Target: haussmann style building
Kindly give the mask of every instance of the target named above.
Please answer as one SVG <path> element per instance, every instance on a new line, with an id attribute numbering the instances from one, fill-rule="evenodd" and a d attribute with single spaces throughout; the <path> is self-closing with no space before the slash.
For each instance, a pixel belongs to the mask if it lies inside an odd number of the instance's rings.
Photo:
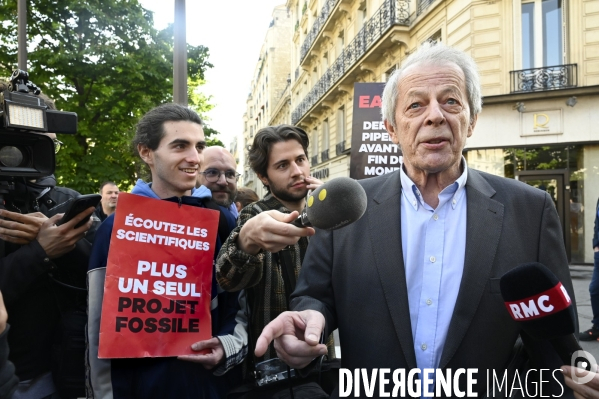
<path id="1" fill-rule="evenodd" d="M 468 141 L 464 154 L 470 167 L 505 177 L 518 179 L 549 193 L 555 202 L 563 227 L 564 239 L 571 263 L 593 263 L 591 241 L 599 189 L 599 35 L 599 0 L 287 0 L 285 6 L 274 10 L 289 16 L 290 34 L 286 43 L 277 42 L 288 54 L 283 87 L 271 100 L 266 119 L 259 118 L 261 104 L 254 102 L 262 81 L 261 73 L 256 74 L 244 121 L 248 126 L 244 133 L 245 145 L 251 143 L 252 135 L 263 124 L 292 123 L 305 129 L 311 137 L 310 158 L 313 175 L 325 180 L 348 175 L 352 132 L 352 121 L 354 84 L 360 82 L 385 82 L 393 71 L 402 65 L 403 60 L 425 42 L 441 42 L 468 52 L 477 63 L 481 76 L 484 104 L 473 135 Z M 268 49 L 268 57 L 281 49 Z"/>

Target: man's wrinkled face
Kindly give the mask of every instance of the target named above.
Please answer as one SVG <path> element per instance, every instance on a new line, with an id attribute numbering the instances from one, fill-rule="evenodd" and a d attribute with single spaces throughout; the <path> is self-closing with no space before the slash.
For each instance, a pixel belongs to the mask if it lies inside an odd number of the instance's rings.
<path id="1" fill-rule="evenodd" d="M 404 162 L 408 175 L 412 176 L 412 173 L 441 173 L 459 168 L 462 153 L 467 137 L 471 137 L 476 121 L 476 116 L 471 118 L 463 71 L 455 63 L 443 63 L 439 64 L 417 64 L 406 69 L 398 83 L 399 92 L 395 114 L 396 126 L 392 126 L 389 121 L 384 121 L 394 143 L 398 144 L 403 152 Z"/>
<path id="2" fill-rule="evenodd" d="M 231 175 L 237 174 L 235 161 L 232 155 L 227 151 L 219 147 L 209 147 L 204 150 L 204 158 L 200 167 L 200 172 L 204 172 L 208 171 L 214 174 L 219 173 L 217 181 L 208 181 L 205 174 L 199 173 L 198 182 L 211 190 L 213 199 L 220 205 L 228 208 L 233 202 L 237 193 L 237 178 L 233 179 L 227 179 L 226 174 Z"/>
<path id="3" fill-rule="evenodd" d="M 103 196 L 101 201 L 104 208 L 114 210 L 116 207 L 118 198 L 119 190 L 117 186 L 112 184 L 106 184 L 102 189 L 101 195 Z"/>

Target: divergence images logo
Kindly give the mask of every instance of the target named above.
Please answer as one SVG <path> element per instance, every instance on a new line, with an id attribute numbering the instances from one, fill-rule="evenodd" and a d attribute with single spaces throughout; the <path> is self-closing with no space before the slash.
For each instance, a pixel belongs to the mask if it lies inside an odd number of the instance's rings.
<path id="1" fill-rule="evenodd" d="M 589 373 L 584 376 L 577 376 L 575 372 L 575 368 L 583 369 L 589 371 L 597 372 L 597 364 L 596 360 L 592 354 L 583 350 L 578 350 L 572 354 L 570 364 L 573 368 L 572 367 L 571 377 L 574 382 L 578 384 L 585 384 L 589 382 L 593 379 L 594 373 Z"/>

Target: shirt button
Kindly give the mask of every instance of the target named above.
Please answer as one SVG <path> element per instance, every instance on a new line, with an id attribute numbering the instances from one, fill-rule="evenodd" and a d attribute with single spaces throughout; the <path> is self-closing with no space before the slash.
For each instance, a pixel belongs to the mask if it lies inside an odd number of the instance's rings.
<path id="1" fill-rule="evenodd" d="M 417 201 L 413 201 L 413 206 L 416 206 L 417 205 Z"/>
<path id="2" fill-rule="evenodd" d="M 424 352 L 427 348 L 427 347 L 426 343 L 423 343 L 421 346 L 421 348 Z"/>
<path id="3" fill-rule="evenodd" d="M 434 214 L 433 217 L 433 218 L 435 221 L 438 220 L 439 217 L 438 214 Z"/>
<path id="4" fill-rule="evenodd" d="M 456 204 L 456 200 L 454 199 L 453 198 L 452 204 L 455 205 Z"/>
<path id="5" fill-rule="evenodd" d="M 431 263 L 434 263 L 436 260 L 437 259 L 433 256 L 432 255 L 429 259 Z"/>
<path id="6" fill-rule="evenodd" d="M 430 306 L 431 304 L 432 306 L 432 302 L 433 303 L 431 299 L 427 299 L 426 302 L 426 304 Z"/>

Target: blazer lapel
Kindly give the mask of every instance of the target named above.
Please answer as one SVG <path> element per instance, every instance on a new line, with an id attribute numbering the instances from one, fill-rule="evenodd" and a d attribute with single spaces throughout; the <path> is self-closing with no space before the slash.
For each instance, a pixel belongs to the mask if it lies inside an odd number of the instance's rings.
<path id="1" fill-rule="evenodd" d="M 465 262 L 462 279 L 457 299 L 440 362 L 439 367 L 444 368 L 457 350 L 474 316 L 489 278 L 502 228 L 504 209 L 503 205 L 491 198 L 496 192 L 476 170 L 469 169 L 466 186 L 467 202 L 467 229 Z"/>
<path id="2" fill-rule="evenodd" d="M 373 205 L 369 207 L 366 214 L 374 256 L 374 263 L 380 279 L 385 299 L 408 368 L 416 368 L 416 363 L 411 328 L 409 307 L 401 241 L 400 198 L 401 192 L 400 173 L 396 172 L 388 175 L 388 179 L 380 185 L 381 189 L 373 196 Z M 393 226 L 388 229 L 384 226 Z"/>

